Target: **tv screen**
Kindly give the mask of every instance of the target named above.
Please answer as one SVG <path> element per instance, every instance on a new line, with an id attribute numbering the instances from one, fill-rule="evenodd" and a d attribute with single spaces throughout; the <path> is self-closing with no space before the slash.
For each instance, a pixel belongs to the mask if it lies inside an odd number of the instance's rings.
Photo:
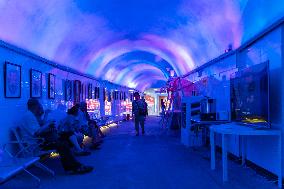
<path id="1" fill-rule="evenodd" d="M 269 126 L 269 80 L 269 66 L 268 62 L 263 63 L 246 68 L 237 72 L 232 76 L 230 81 L 231 99 L 231 119 L 234 121 L 239 121 L 247 123 L 256 124 L 263 126 Z"/>

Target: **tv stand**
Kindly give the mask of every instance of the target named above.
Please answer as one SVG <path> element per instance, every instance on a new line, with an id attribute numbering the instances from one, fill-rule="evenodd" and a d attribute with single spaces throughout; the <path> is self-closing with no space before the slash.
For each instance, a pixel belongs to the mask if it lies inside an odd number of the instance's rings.
<path id="1" fill-rule="evenodd" d="M 212 125 L 210 128 L 210 134 L 211 156 L 211 169 L 214 170 L 215 168 L 215 135 L 217 134 L 221 134 L 222 136 L 222 153 L 223 175 L 223 180 L 224 182 L 228 181 L 228 171 L 227 148 L 227 139 L 229 135 L 236 135 L 241 137 L 241 143 L 242 163 L 244 166 L 246 159 L 246 141 L 247 137 L 254 136 L 273 136 L 277 138 L 278 148 L 278 158 L 277 162 L 278 166 L 278 187 L 282 189 L 282 146 L 281 131 L 268 128 L 262 129 L 258 129 L 247 126 L 240 125 L 237 123 L 231 123 L 219 125 Z"/>

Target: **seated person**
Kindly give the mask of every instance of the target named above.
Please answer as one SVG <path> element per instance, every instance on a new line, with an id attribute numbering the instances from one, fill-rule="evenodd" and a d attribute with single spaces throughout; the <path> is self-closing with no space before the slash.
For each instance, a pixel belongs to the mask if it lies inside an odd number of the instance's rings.
<path id="1" fill-rule="evenodd" d="M 101 137 L 104 136 L 104 135 L 98 126 L 96 122 L 96 121 L 90 119 L 90 117 L 87 111 L 87 105 L 85 102 L 81 102 L 79 106 L 78 119 L 79 120 L 81 129 L 83 133 L 92 138 L 92 143 L 94 148 L 95 147 L 97 146 L 102 142 Z"/>
<path id="2" fill-rule="evenodd" d="M 58 126 L 58 132 L 60 136 L 66 140 L 68 140 L 75 149 L 75 154 L 78 155 L 90 155 L 91 153 L 82 149 L 80 145 L 83 141 L 84 136 L 83 135 L 78 129 L 79 121 L 75 119 L 78 114 L 78 108 L 77 106 L 73 106 L 72 108 L 68 110 L 67 115 L 64 119 L 61 120 Z"/>
<path id="3" fill-rule="evenodd" d="M 66 172 L 73 174 L 81 174 L 93 171 L 93 167 L 89 166 L 85 166 L 76 160 L 71 151 L 67 141 L 62 138 L 54 137 L 55 136 L 50 137 L 50 133 L 54 133 L 55 129 L 53 122 L 48 123 L 44 123 L 44 121 L 40 119 L 43 114 L 43 109 L 41 105 L 38 100 L 34 99 L 29 99 L 27 105 L 29 110 L 24 114 L 22 118 L 20 127 L 22 128 L 22 136 L 28 140 L 35 137 L 42 137 L 45 141 L 43 148 L 47 147 L 51 149 L 56 149 L 60 155 L 60 159 L 63 167 Z"/>
<path id="4" fill-rule="evenodd" d="M 46 112 L 49 114 L 45 117 L 47 117 L 47 120 L 54 120 L 56 127 L 57 128 L 58 128 L 60 121 L 66 117 L 67 116 L 66 107 L 66 106 L 62 104 L 58 104 L 57 108 L 54 110 L 49 112 L 45 111 Z"/>

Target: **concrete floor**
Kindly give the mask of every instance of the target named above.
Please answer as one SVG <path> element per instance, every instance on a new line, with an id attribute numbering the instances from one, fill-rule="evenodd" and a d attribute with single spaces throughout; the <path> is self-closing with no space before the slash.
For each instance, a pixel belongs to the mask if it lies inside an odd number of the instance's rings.
<path id="1" fill-rule="evenodd" d="M 94 172 L 84 175 L 76 175 L 70 176 L 66 175 L 60 165 L 59 160 L 49 160 L 45 163 L 57 173 L 56 178 L 52 178 L 44 173 L 39 172 L 36 168 L 32 168 L 31 171 L 37 173 L 42 180 L 41 189 L 47 189 L 96 188 L 99 189 L 156 189 L 160 188 L 167 189 L 199 189 L 208 188 L 213 189 L 226 188 L 235 189 L 258 188 L 277 188 L 276 184 L 267 180 L 248 168 L 244 168 L 234 162 L 229 162 L 229 182 L 225 183 L 222 182 L 221 162 L 217 157 L 217 170 L 213 171 L 210 170 L 209 152 L 208 148 L 193 149 L 182 146 L 176 133 L 166 131 L 160 128 L 158 124 L 159 118 L 155 117 L 151 117 L 147 119 L 146 128 L 146 135 L 136 137 L 133 128 L 133 122 L 127 122 L 123 123 L 117 128 L 111 128 L 100 150 L 93 151 L 91 156 L 81 157 L 80 161 L 84 163 L 95 167 Z M 25 174 L 21 174 L 0 187 L 2 189 L 22 189 L 35 188 L 35 182 Z"/>

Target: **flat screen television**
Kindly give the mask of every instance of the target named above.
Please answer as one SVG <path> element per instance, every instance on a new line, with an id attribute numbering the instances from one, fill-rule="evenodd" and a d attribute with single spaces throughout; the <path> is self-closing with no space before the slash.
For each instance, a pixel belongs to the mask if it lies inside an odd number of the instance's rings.
<path id="1" fill-rule="evenodd" d="M 262 63 L 240 70 L 232 75 L 230 81 L 231 103 L 231 120 L 244 123 L 250 125 L 262 127 L 270 127 L 269 104 L 269 61 Z"/>

